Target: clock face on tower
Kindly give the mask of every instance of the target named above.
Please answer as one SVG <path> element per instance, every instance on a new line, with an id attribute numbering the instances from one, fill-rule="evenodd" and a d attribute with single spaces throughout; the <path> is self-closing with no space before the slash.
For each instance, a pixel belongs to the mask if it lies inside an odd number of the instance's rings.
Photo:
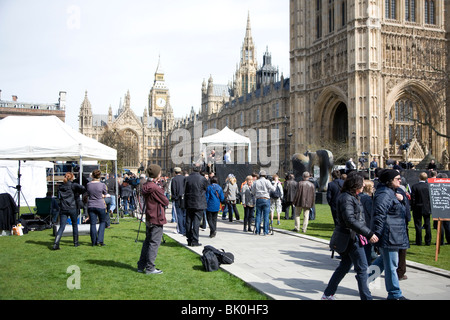
<path id="1" fill-rule="evenodd" d="M 166 100 L 163 98 L 158 98 L 156 102 L 157 106 L 161 107 L 165 107 L 166 105 Z"/>

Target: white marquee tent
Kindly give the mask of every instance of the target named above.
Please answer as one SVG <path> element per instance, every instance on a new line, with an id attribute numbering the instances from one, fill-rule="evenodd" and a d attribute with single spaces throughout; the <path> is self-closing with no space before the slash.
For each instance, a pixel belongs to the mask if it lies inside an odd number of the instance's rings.
<path id="1" fill-rule="evenodd" d="M 9 116 L 0 121 L 0 160 L 24 160 L 47 161 L 78 161 L 81 169 L 83 161 L 102 160 L 109 160 L 116 161 L 116 175 L 117 173 L 117 151 L 94 140 L 85 136 L 72 128 L 55 116 Z"/>
<path id="2" fill-rule="evenodd" d="M 117 151 L 100 143 L 93 139 L 87 137 L 70 127 L 55 116 L 10 116 L 0 121 L 0 137 L 2 142 L 0 145 L 0 159 L 7 160 L 30 160 L 53 161 L 67 161 L 94 160 L 117 160 Z"/>
<path id="3" fill-rule="evenodd" d="M 208 146 L 241 146 L 248 147 L 248 162 L 251 163 L 251 140 L 247 137 L 238 134 L 227 127 L 226 126 L 223 130 L 217 133 L 200 139 L 200 150 L 206 157 L 206 150 Z"/>

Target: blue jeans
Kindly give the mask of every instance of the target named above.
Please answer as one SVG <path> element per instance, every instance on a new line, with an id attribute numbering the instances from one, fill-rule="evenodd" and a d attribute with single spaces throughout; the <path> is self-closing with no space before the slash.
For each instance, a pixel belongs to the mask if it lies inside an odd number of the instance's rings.
<path id="1" fill-rule="evenodd" d="M 88 212 L 90 220 L 90 234 L 92 245 L 103 244 L 104 242 L 104 236 L 106 224 L 106 212 L 105 208 L 88 208 Z M 97 225 L 97 220 L 99 220 L 99 228 L 97 233 L 96 223 Z"/>
<path id="2" fill-rule="evenodd" d="M 175 208 L 175 212 L 177 219 L 177 230 L 180 234 L 185 235 L 186 233 L 186 211 L 185 209 L 181 209 L 177 203 L 177 201 L 173 201 L 173 207 Z"/>
<path id="3" fill-rule="evenodd" d="M 74 210 L 70 212 L 61 212 L 60 215 L 60 226 L 56 235 L 61 237 L 65 229 L 69 215 L 70 217 L 72 222 L 73 238 L 78 237 L 78 230 L 77 219 L 78 217 L 77 210 Z"/>
<path id="4" fill-rule="evenodd" d="M 255 208 L 256 208 L 255 230 L 255 234 L 260 234 L 260 230 L 261 218 L 263 219 L 263 231 L 265 235 L 269 233 L 269 227 L 270 205 L 270 199 L 257 199 Z"/>
<path id="5" fill-rule="evenodd" d="M 124 216 L 129 214 L 128 209 L 133 210 L 132 208 L 131 197 L 124 197 L 122 199 L 124 213 L 123 211 Z"/>
<path id="6" fill-rule="evenodd" d="M 399 250 L 397 249 L 379 248 L 381 255 L 371 264 L 378 266 L 381 274 L 385 270 L 385 286 L 388 293 L 388 299 L 397 299 L 403 296 L 402 292 L 400 288 L 398 276 L 397 272 L 399 257 Z"/>
<path id="7" fill-rule="evenodd" d="M 356 279 L 358 284 L 358 288 L 361 300 L 372 300 L 371 292 L 368 286 L 368 265 L 364 248 L 357 241 L 351 243 L 345 252 L 341 254 L 341 261 L 333 274 L 324 293 L 327 296 L 334 295 L 336 292 L 339 284 L 345 276 L 350 270 L 353 264 L 356 275 Z"/>

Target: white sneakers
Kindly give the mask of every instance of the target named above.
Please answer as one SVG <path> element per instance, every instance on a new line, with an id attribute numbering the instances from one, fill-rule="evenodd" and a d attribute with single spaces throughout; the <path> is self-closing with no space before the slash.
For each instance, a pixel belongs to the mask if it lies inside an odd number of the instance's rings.
<path id="1" fill-rule="evenodd" d="M 336 299 L 335 295 L 326 296 L 324 293 L 321 299 L 322 300 L 336 300 Z"/>

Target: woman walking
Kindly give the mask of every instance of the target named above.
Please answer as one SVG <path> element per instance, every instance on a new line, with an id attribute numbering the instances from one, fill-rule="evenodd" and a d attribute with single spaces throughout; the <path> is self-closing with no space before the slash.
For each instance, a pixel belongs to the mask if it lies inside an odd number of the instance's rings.
<path id="1" fill-rule="evenodd" d="M 68 218 L 70 216 L 72 223 L 74 247 L 79 247 L 78 240 L 78 229 L 77 218 L 79 210 L 78 199 L 85 189 L 82 185 L 73 182 L 74 177 L 73 173 L 69 172 L 65 174 L 63 184 L 59 188 L 58 194 L 58 198 L 60 202 L 60 226 L 56 236 L 55 241 L 53 246 L 53 250 L 58 250 L 61 248 L 59 246 L 60 240 L 65 229 Z"/>
<path id="2" fill-rule="evenodd" d="M 335 300 L 335 294 L 339 284 L 348 272 L 353 264 L 361 300 L 373 300 L 367 283 L 368 277 L 367 271 L 368 265 L 365 253 L 364 246 L 369 238 L 370 243 L 374 243 L 378 241 L 378 237 L 365 225 L 364 214 L 358 195 L 362 192 L 364 185 L 363 177 L 357 173 L 354 172 L 349 174 L 344 183 L 341 194 L 338 198 L 337 205 L 337 220 L 336 231 L 340 231 L 344 234 L 348 234 L 346 249 L 342 252 L 338 252 L 341 256 L 341 261 L 337 268 L 333 274 L 323 295 L 321 300 Z"/>
<path id="3" fill-rule="evenodd" d="M 220 209 L 220 205 L 224 200 L 224 196 L 222 188 L 218 184 L 218 178 L 214 176 L 211 179 L 211 184 L 207 187 L 206 196 L 207 207 L 206 212 L 207 219 L 210 230 L 210 238 L 216 237 L 217 221 L 217 216 Z"/>
<path id="4" fill-rule="evenodd" d="M 104 246 L 104 236 L 106 225 L 106 205 L 104 199 L 107 194 L 107 189 L 106 185 L 100 181 L 101 174 L 100 170 L 97 169 L 92 172 L 92 180 L 88 183 L 86 188 L 88 192 L 88 210 L 90 225 L 90 234 L 92 245 L 93 246 L 99 245 Z M 97 232 L 97 221 L 99 221 L 99 227 Z"/>
<path id="5" fill-rule="evenodd" d="M 374 197 L 373 208 L 373 230 L 380 240 L 377 244 L 380 250 L 381 255 L 372 263 L 385 271 L 385 284 L 388 295 L 387 299 L 392 300 L 405 300 L 399 285 L 399 278 L 397 272 L 399 260 L 399 250 L 409 248 L 409 242 L 407 233 L 406 218 L 405 197 L 401 194 L 396 192 L 401 184 L 401 177 L 399 171 L 392 169 L 386 169 L 381 172 L 379 178 L 380 183 L 377 187 Z"/>

